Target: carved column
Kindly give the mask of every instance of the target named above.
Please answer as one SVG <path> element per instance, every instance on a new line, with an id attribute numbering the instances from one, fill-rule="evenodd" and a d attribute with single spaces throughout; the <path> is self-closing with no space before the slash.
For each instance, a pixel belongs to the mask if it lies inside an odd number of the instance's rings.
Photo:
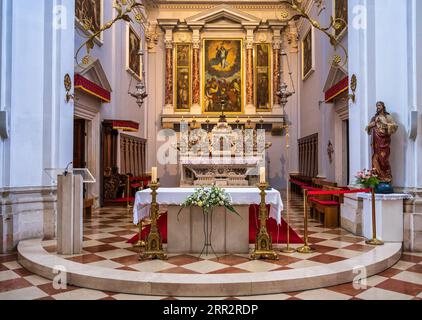
<path id="1" fill-rule="evenodd" d="M 192 71 L 192 101 L 193 105 L 192 108 L 194 113 L 201 113 L 200 102 L 200 45 L 201 42 L 200 37 L 200 29 L 196 27 L 193 31 L 192 41 L 193 47 L 193 54 L 192 58 L 193 62 Z"/>
<path id="2" fill-rule="evenodd" d="M 255 113 L 256 109 L 254 107 L 254 101 L 253 72 L 253 51 L 254 37 L 253 28 L 247 28 L 246 43 L 246 114 Z"/>

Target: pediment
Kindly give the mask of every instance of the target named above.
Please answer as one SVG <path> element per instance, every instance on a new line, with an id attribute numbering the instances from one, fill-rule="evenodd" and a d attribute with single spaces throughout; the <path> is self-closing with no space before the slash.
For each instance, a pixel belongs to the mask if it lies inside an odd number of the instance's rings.
<path id="1" fill-rule="evenodd" d="M 262 20 L 259 18 L 254 16 L 225 4 L 223 4 L 202 12 L 186 19 L 187 26 L 202 25 L 213 23 L 221 24 L 222 23 L 232 23 L 240 24 L 244 26 L 258 26 Z"/>
<path id="2" fill-rule="evenodd" d="M 324 87 L 323 92 L 327 92 L 327 91 L 346 77 L 348 76 L 348 73 L 344 68 L 331 66 L 330 70 L 327 77 Z"/>
<path id="3" fill-rule="evenodd" d="M 112 92 L 112 89 L 105 72 L 99 59 L 91 59 L 86 65 L 80 66 L 76 66 L 75 73 L 79 74 L 85 78 L 89 80 L 110 92 Z"/>

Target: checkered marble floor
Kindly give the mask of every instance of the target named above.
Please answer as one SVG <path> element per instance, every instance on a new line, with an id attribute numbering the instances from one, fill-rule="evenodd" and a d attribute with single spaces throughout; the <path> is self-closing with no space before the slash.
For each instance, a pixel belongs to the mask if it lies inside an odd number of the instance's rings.
<path id="1" fill-rule="evenodd" d="M 167 261 L 138 261 L 139 250 L 126 242 L 139 231 L 132 223 L 131 211 L 119 208 L 106 208 L 95 212 L 91 218 L 87 219 L 84 224 L 84 235 L 83 254 L 64 257 L 68 260 L 90 265 L 121 270 L 166 273 L 199 274 L 214 274 L 266 272 L 310 267 L 334 263 L 357 256 L 374 249 L 374 247 L 366 245 L 363 238 L 355 236 L 340 228 L 326 228 L 318 221 L 310 220 L 308 229 L 309 241 L 317 252 L 310 254 L 279 254 L 279 261 L 266 260 L 250 261 L 248 254 L 233 254 L 217 256 L 202 256 L 186 254 L 170 254 Z M 292 228 L 303 238 L 303 201 L 298 196 L 293 196 L 291 202 L 291 212 L 290 221 Z M 54 239 L 53 241 L 43 241 L 43 247 L 49 252 L 56 254 L 56 244 Z M 296 244 L 291 247 L 296 248 L 301 245 Z"/>
<path id="2" fill-rule="evenodd" d="M 355 288 L 352 283 L 308 291 L 258 296 L 216 298 L 230 300 L 237 299 L 260 300 L 353 300 L 359 299 L 366 300 L 422 300 L 422 253 L 404 253 L 400 261 L 391 268 L 377 275 L 371 277 Z M 0 255 L 0 300 L 109 300 L 145 300 L 194 299 L 199 298 L 145 296 L 113 293 L 68 286 L 64 289 L 55 289 L 52 281 L 33 274 L 21 267 L 17 261 L 17 255 L 15 254 Z M 204 297 L 199 299 L 217 299 Z"/>
<path id="3" fill-rule="evenodd" d="M 281 253 L 279 261 L 249 261 L 248 255 L 234 254 L 219 256 L 204 256 L 199 259 L 197 255 L 170 255 L 168 261 L 138 261 L 138 250 L 126 243 L 138 230 L 131 223 L 131 212 L 121 208 L 104 208 L 97 211 L 84 222 L 84 249 L 82 254 L 64 257 L 75 262 L 120 270 L 166 273 L 201 274 L 218 274 L 260 272 L 268 272 L 325 265 L 351 258 L 374 249 L 364 243 L 363 239 L 355 236 L 339 228 L 324 228 L 319 222 L 311 220 L 309 224 L 309 241 L 317 251 L 308 255 L 294 253 L 289 255 Z M 396 265 L 380 274 L 370 277 L 358 288 L 351 283 L 327 288 L 282 294 L 251 297 L 243 297 L 238 299 L 322 299 L 328 300 L 335 299 L 422 299 L 422 253 L 405 253 Z M 0 300 L 11 299 L 87 299 L 91 300 L 104 299 L 177 299 L 173 297 L 156 297 L 121 294 L 85 289 L 69 286 L 65 289 L 56 290 L 51 281 L 30 273 L 19 265 L 16 254 L 0 255 Z M 303 202 L 298 196 L 292 196 L 290 224 L 301 237 L 303 234 Z M 44 241 L 42 246 L 54 255 L 56 250 L 56 241 Z M 237 299 L 236 297 L 227 297 L 227 299 Z"/>

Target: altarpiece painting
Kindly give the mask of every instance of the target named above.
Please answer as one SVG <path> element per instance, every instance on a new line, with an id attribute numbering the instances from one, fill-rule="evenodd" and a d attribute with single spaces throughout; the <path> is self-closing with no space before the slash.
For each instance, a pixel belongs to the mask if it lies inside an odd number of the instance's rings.
<path id="1" fill-rule="evenodd" d="M 242 39 L 205 39 L 203 43 L 203 109 L 205 113 L 218 113 L 222 111 L 223 104 L 225 113 L 240 113 L 243 111 L 242 78 L 243 63 L 242 44 Z"/>

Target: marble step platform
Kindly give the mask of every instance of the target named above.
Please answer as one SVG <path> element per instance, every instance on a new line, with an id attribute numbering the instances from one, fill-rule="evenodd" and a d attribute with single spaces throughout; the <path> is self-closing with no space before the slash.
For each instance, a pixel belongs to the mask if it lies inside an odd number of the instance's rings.
<path id="1" fill-rule="evenodd" d="M 367 278 L 391 267 L 399 260 L 402 250 L 402 243 L 388 243 L 383 246 L 376 247 L 372 250 L 345 260 L 326 265 L 268 272 L 221 274 L 180 274 L 127 271 L 83 264 L 67 260 L 53 253 L 47 252 L 43 247 L 40 239 L 20 241 L 18 248 L 18 258 L 21 265 L 30 271 L 48 279 L 54 279 L 57 275 L 57 270 L 66 270 L 67 283 L 75 286 L 106 291 L 135 294 L 165 296 L 218 297 L 272 294 L 321 288 L 351 282 L 355 279 L 364 267 Z"/>

